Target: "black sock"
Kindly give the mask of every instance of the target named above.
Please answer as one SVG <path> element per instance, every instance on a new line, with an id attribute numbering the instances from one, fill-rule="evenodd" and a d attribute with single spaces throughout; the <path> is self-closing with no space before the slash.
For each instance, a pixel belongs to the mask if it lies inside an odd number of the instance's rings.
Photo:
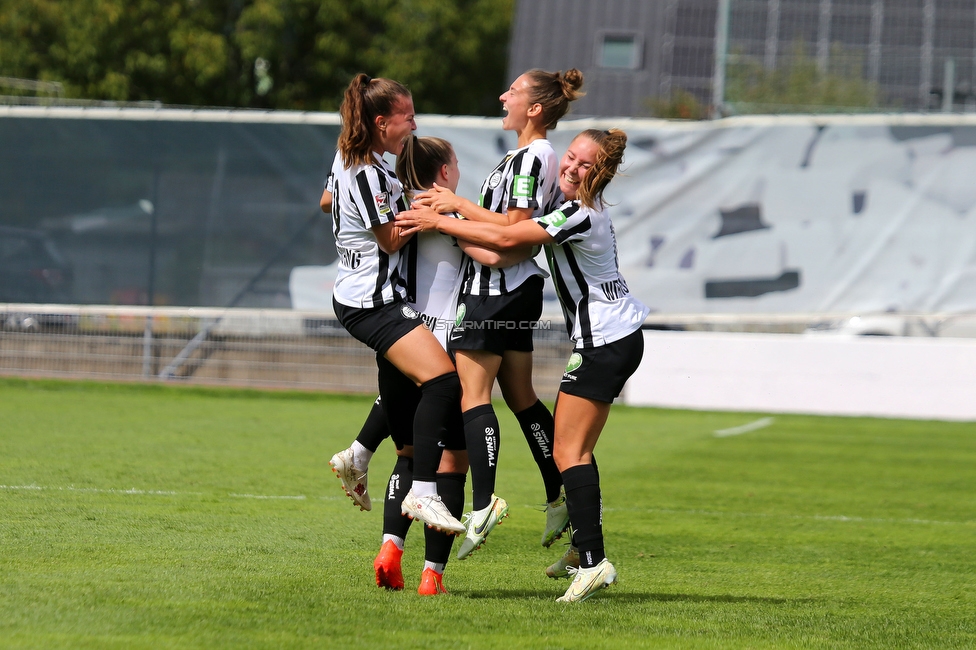
<path id="1" fill-rule="evenodd" d="M 591 463 L 596 473 L 596 476 L 598 483 L 600 479 L 599 470 L 595 456 L 591 452 Z M 570 537 L 570 541 L 571 545 L 578 548 L 576 541 L 575 532 L 571 525 L 569 529 Z"/>
<path id="2" fill-rule="evenodd" d="M 464 488 L 466 480 L 466 473 L 437 473 L 437 487 L 438 493 L 452 515 L 459 520 L 462 516 L 464 504 Z M 455 537 L 438 531 L 432 528 L 425 527 L 425 539 L 426 543 L 425 560 L 430 562 L 447 564 Z"/>
<path id="3" fill-rule="evenodd" d="M 489 505 L 494 492 L 500 441 L 498 420 L 491 404 L 486 404 L 471 409 L 463 414 L 465 437 L 469 458 L 472 481 L 473 505 L 474 510 L 481 510 Z"/>
<path id="4" fill-rule="evenodd" d="M 405 539 L 413 519 L 402 515 L 401 504 L 411 487 L 413 479 L 413 458 L 399 456 L 396 463 L 387 486 L 384 502 L 383 534 L 389 534 Z"/>
<path id="5" fill-rule="evenodd" d="M 544 482 L 547 502 L 555 501 L 558 497 L 560 488 L 562 484 L 562 478 L 552 456 L 554 423 L 552 414 L 541 401 L 537 401 L 534 405 L 520 412 L 515 414 L 535 461 L 538 466 Z"/>
<path id="6" fill-rule="evenodd" d="M 409 445 L 414 445 L 414 434 L 413 430 L 417 407 L 421 397 L 421 389 L 381 354 L 376 359 L 378 371 L 377 376 L 380 395 L 380 403 L 388 431 L 398 451 Z"/>
<path id="7" fill-rule="evenodd" d="M 602 527 L 602 502 L 598 475 L 593 464 L 570 467 L 561 473 L 566 490 L 568 510 L 573 529 L 573 544 L 579 549 L 581 568 L 590 568 L 596 565 L 605 557 Z"/>
<path id="8" fill-rule="evenodd" d="M 375 452 L 384 439 L 389 436 L 389 432 L 380 397 L 376 398 L 359 434 L 356 439 L 361 445 L 370 451 Z"/>
<path id="9" fill-rule="evenodd" d="M 432 379 L 421 385 L 421 397 L 415 413 L 413 432 L 414 454 L 414 480 L 434 482 L 442 451 L 438 443 L 446 438 L 448 425 L 457 407 L 460 396 L 460 383 L 456 372 L 451 372 Z"/>

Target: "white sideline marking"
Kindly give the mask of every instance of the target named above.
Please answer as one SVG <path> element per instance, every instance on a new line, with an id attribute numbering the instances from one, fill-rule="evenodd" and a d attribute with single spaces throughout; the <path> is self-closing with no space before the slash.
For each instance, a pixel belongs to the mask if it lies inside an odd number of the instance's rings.
<path id="1" fill-rule="evenodd" d="M 880 523 L 964 526 L 975 526 L 976 521 L 940 521 L 936 520 L 869 518 L 839 515 L 801 515 L 758 513 L 748 513 L 728 511 L 686 510 L 658 508 L 604 508 L 604 512 L 639 512 L 745 518 L 773 518 L 830 521 L 849 523 Z M 0 490 L 63 491 L 108 494 L 143 495 L 158 496 L 202 495 L 204 493 L 152 490 L 142 490 L 134 488 L 124 489 L 110 489 L 63 487 L 53 487 L 33 485 L 0 485 Z M 308 498 L 304 495 L 260 495 L 231 493 L 227 497 L 269 500 L 304 500 Z M 314 497 L 321 500 L 338 500 L 345 501 L 347 497 L 331 496 Z"/>
<path id="2" fill-rule="evenodd" d="M 716 437 L 725 437 L 738 435 L 767 427 L 774 423 L 775 418 L 771 417 L 765 417 L 750 423 L 735 427 L 717 430 L 713 432 Z"/>
<path id="3" fill-rule="evenodd" d="M 164 496 L 202 495 L 202 492 L 188 492 L 153 490 L 142 490 L 134 488 L 122 489 L 78 488 L 72 486 L 64 487 L 56 487 L 32 485 L 0 485 L 0 490 L 64 491 L 88 493 Z M 263 495 L 231 493 L 227 497 L 266 500 L 305 500 L 309 497 L 303 495 Z M 344 500 L 344 497 L 332 496 L 315 497 L 322 500 Z"/>
<path id="4" fill-rule="evenodd" d="M 181 493 L 174 491 L 142 490 L 134 488 L 122 489 L 77 488 L 72 486 L 64 487 L 47 487 L 34 485 L 16 486 L 0 485 L 0 489 L 7 490 L 44 490 L 67 491 L 89 493 L 125 494 L 140 495 L 157 495 L 174 496 Z M 183 493 L 184 494 L 201 494 L 199 493 Z"/>
<path id="5" fill-rule="evenodd" d="M 946 521 L 906 518 L 902 519 L 884 518 L 870 518 L 854 516 L 836 515 L 800 515 L 765 513 L 748 513 L 728 511 L 711 511 L 690 509 L 686 510 L 659 508 L 604 508 L 604 512 L 641 512 L 671 514 L 698 515 L 716 517 L 743 518 L 770 518 L 823 521 L 833 521 L 847 523 L 919 524 L 924 525 L 972 526 L 976 525 L 976 521 Z"/>

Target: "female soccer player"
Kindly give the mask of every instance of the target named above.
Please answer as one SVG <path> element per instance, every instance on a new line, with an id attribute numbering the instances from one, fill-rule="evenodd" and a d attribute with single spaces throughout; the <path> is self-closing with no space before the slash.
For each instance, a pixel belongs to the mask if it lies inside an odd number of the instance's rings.
<path id="1" fill-rule="evenodd" d="M 445 219 L 432 210 L 414 210 L 399 214 L 397 222 L 407 228 L 407 234 L 431 229 L 498 250 L 544 244 L 571 338 L 577 343 L 562 379 L 555 409 L 554 455 L 565 487 L 574 544 L 562 564 L 573 564 L 572 553 L 578 552 L 578 566 L 566 566 L 565 575 L 574 575 L 573 582 L 559 601 L 576 603 L 616 581 L 616 571 L 604 554 L 599 476 L 592 453 L 606 422 L 614 399 L 639 365 L 644 350 L 641 326 L 650 310 L 631 295 L 618 265 L 614 230 L 604 204 L 603 192 L 621 164 L 627 136 L 621 130 L 587 130 L 576 136 L 560 163 L 559 184 L 568 202 L 552 213 L 508 226 Z"/>
<path id="2" fill-rule="evenodd" d="M 446 351 L 449 332 L 453 325 L 465 251 L 487 265 L 497 265 L 506 261 L 501 254 L 463 242 L 458 247 L 452 238 L 435 233 L 424 233 L 412 241 L 406 254 L 408 261 L 408 304 L 421 314 L 421 318 Z M 384 522 L 382 548 L 374 563 L 377 585 L 393 589 L 402 589 L 404 585 L 400 561 L 411 519 L 400 516 L 400 503 L 409 487 L 413 469 L 411 449 L 398 450 L 399 457 L 388 484 L 384 506 Z M 408 197 L 436 184 L 455 191 L 460 175 L 456 156 L 451 144 L 441 138 L 409 136 L 397 160 L 396 173 Z M 378 398 L 353 446 L 336 454 L 331 461 L 348 495 L 365 510 L 370 505 L 366 480 L 368 465 L 372 454 L 389 432 L 382 406 L 382 400 Z M 460 516 L 464 501 L 464 486 L 468 464 L 459 404 L 444 443 L 445 449 L 437 475 L 438 493 L 455 517 Z M 454 538 L 428 528 L 426 534 L 426 560 L 419 591 L 423 596 L 445 593 L 442 578 Z M 409 409 L 409 401 L 417 399 L 418 391 L 410 384 L 402 384 L 396 394 Z M 324 195 L 322 202 L 331 206 L 332 197 Z"/>
<path id="3" fill-rule="evenodd" d="M 356 338 L 377 352 L 380 394 L 391 422 L 412 421 L 412 440 L 397 439 L 397 448 L 413 443 L 414 477 L 401 505 L 401 512 L 443 532 L 459 534 L 466 530 L 437 494 L 436 473 L 441 454 L 438 443 L 443 438 L 459 397 L 460 384 L 451 359 L 420 319 L 420 314 L 405 303 L 410 288 L 401 260 L 402 250 L 412 235 L 403 235 L 395 223 L 395 214 L 407 207 L 402 185 L 382 157 L 386 153 L 400 154 L 405 141 L 416 128 L 412 98 L 407 88 L 395 81 L 358 74 L 347 88 L 339 111 L 342 123 L 337 151 L 326 188 L 332 198 L 333 227 L 339 262 L 332 303 L 338 320 Z M 420 397 L 412 416 L 401 408 L 403 376 L 420 389 Z"/>
<path id="4" fill-rule="evenodd" d="M 517 418 L 542 475 L 546 491 L 546 527 L 542 537 L 543 546 L 549 547 L 569 526 L 561 477 L 552 456 L 553 418 L 532 387 L 532 330 L 529 325 L 541 317 L 544 273 L 530 257 L 531 246 L 525 246 L 525 261 L 498 270 L 472 259 L 468 262 L 450 348 L 454 351 L 462 388 L 462 409 L 472 477 L 473 509 L 457 558 L 464 559 L 481 546 L 490 532 L 508 513 L 508 502 L 494 494 L 499 445 L 499 424 L 491 403 L 492 388 L 497 377 L 505 400 Z M 440 187 L 418 196 L 418 202 L 440 213 L 457 212 L 469 220 L 509 225 L 547 214 L 561 200 L 557 180 L 558 160 L 546 135 L 568 111 L 569 103 L 581 96 L 582 74 L 574 68 L 564 74 L 532 69 L 518 77 L 500 98 L 505 113 L 501 126 L 518 134 L 517 149 L 510 151 L 485 180 L 478 205 Z M 508 323 L 522 324 L 520 329 L 508 329 Z"/>

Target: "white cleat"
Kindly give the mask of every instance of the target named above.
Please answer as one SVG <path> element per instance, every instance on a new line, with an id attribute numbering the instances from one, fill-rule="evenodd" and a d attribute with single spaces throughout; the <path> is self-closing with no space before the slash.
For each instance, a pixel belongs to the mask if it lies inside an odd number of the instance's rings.
<path id="1" fill-rule="evenodd" d="M 492 499 L 488 506 L 480 510 L 474 511 L 468 514 L 465 537 L 457 555 L 458 560 L 466 559 L 477 549 L 481 547 L 489 533 L 508 515 L 509 506 L 505 500 L 492 494 Z"/>
<path id="2" fill-rule="evenodd" d="M 569 545 L 567 550 L 561 558 L 553 564 L 548 567 L 545 572 L 548 577 L 556 579 L 567 578 L 571 577 L 571 571 L 575 571 L 579 569 L 580 559 L 578 550 L 575 546 Z"/>
<path id="3" fill-rule="evenodd" d="M 401 513 L 414 519 L 422 521 L 429 527 L 445 533 L 459 535 L 465 533 L 465 526 L 451 514 L 439 495 L 433 495 L 418 497 L 410 490 L 401 504 Z"/>
<path id="4" fill-rule="evenodd" d="M 354 465 L 354 456 L 352 448 L 348 448 L 335 454 L 330 461 L 330 465 L 341 481 L 343 489 L 356 505 L 360 506 L 361 510 L 371 511 L 371 501 L 368 493 L 367 480 L 367 472 L 358 468 Z"/>
<path id="5" fill-rule="evenodd" d="M 566 500 L 565 489 L 561 487 L 559 496 L 553 501 L 547 504 L 545 508 L 546 518 L 546 525 L 541 542 L 544 547 L 549 547 L 562 536 L 565 531 L 569 528 L 570 522 Z"/>
<path id="6" fill-rule="evenodd" d="M 555 599 L 559 602 L 580 602 L 588 598 L 598 591 L 617 582 L 617 573 L 612 564 L 605 558 L 595 566 L 591 568 L 570 569 L 569 573 L 574 575 L 573 581 L 563 596 Z"/>

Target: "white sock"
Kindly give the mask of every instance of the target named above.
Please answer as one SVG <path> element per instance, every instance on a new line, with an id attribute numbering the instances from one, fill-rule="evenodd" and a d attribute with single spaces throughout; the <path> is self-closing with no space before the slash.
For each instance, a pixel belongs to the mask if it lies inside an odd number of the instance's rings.
<path id="1" fill-rule="evenodd" d="M 360 442 L 354 441 L 350 447 L 353 452 L 353 465 L 365 473 L 367 471 L 373 452 L 364 447 Z"/>
<path id="2" fill-rule="evenodd" d="M 412 492 L 416 497 L 420 497 L 437 495 L 436 481 L 420 481 L 414 480 L 412 483 Z"/>
<path id="3" fill-rule="evenodd" d="M 436 563 L 429 561 L 425 561 L 424 569 L 432 569 L 439 574 L 443 574 L 445 569 L 446 565 L 445 563 Z"/>
<path id="4" fill-rule="evenodd" d="M 382 544 L 384 544 L 388 541 L 392 540 L 399 550 L 404 550 L 405 540 L 402 538 L 394 535 L 388 534 L 384 534 L 382 540 Z"/>

